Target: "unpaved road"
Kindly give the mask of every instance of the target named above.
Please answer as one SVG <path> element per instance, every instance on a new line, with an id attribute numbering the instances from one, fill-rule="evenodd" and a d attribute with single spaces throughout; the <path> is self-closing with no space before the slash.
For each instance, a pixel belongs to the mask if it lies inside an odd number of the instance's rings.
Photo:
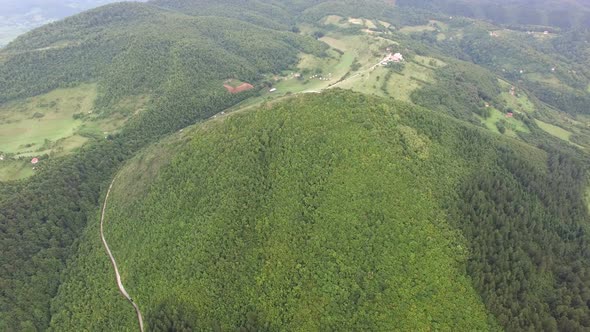
<path id="1" fill-rule="evenodd" d="M 104 202 L 102 209 L 100 223 L 100 234 L 102 242 L 107 253 L 113 266 L 115 273 L 117 285 L 120 292 L 132 305 L 136 312 L 140 330 L 142 332 L 144 331 L 142 314 L 137 304 L 133 301 L 124 287 L 121 278 L 116 261 L 109 247 L 104 235 L 104 225 L 105 213 L 109 196 L 114 183 L 116 179 L 116 175 L 110 185 L 107 192 L 105 197 Z"/>

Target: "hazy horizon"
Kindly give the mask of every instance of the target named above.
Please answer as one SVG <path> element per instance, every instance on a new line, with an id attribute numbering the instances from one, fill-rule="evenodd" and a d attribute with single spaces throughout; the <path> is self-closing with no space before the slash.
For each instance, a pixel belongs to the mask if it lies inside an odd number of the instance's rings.
<path id="1" fill-rule="evenodd" d="M 0 47 L 4 46 L 20 35 L 35 28 L 51 22 L 56 21 L 75 14 L 110 3 L 117 2 L 121 2 L 121 0 L 20 0 L 3 0 L 0 6 Z M 135 1 L 147 1 L 145 0 L 132 0 Z"/>

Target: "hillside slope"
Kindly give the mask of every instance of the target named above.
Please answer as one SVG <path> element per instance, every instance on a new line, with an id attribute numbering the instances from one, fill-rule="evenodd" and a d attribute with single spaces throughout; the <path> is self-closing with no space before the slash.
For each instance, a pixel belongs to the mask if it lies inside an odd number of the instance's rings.
<path id="1" fill-rule="evenodd" d="M 498 324 L 509 330 L 583 330 L 589 327 L 590 309 L 585 305 L 590 299 L 589 267 L 590 239 L 587 229 L 588 213 L 584 199 L 585 183 L 583 163 L 575 156 L 546 147 L 548 152 L 407 104 L 338 90 L 315 95 L 306 95 L 246 113 L 216 119 L 143 152 L 121 171 L 113 189 L 107 213 L 107 234 L 129 291 L 146 316 L 148 327 L 166 331 L 171 321 L 194 329 L 339 330 L 409 330 L 434 328 L 446 330 L 495 330 Z M 131 329 L 136 323 L 130 307 L 105 318 L 111 302 L 121 306 L 122 299 L 114 294 L 109 272 L 98 268 L 107 260 L 93 232 L 89 233 L 52 306 L 52 328 L 57 331 L 76 330 L 80 325 L 101 329 L 119 324 Z M 95 285 L 90 293 L 84 285 Z M 110 300 L 102 295 L 111 290 Z"/>
<path id="2" fill-rule="evenodd" d="M 45 329 L 50 321 L 49 303 L 60 283 L 59 275 L 77 238 L 82 234 L 89 216 L 93 215 L 101 187 L 120 163 L 146 144 L 229 107 L 255 94 L 256 90 L 233 95 L 224 90 L 223 83 L 226 79 L 257 80 L 262 74 L 280 71 L 296 63 L 301 50 L 321 54 L 324 47 L 312 38 L 284 31 L 277 31 L 222 17 L 195 17 L 145 4 L 122 3 L 102 7 L 32 31 L 20 37 L 0 52 L 0 104 L 22 101 L 26 98 L 61 87 L 75 87 L 84 82 L 97 83 L 98 93 L 92 116 L 108 118 L 111 114 L 121 112 L 121 105 L 138 98 L 145 100 L 143 104 L 127 108 L 125 116 L 131 119 L 115 133 L 108 135 L 101 130 L 93 134 L 92 141 L 74 155 L 63 158 L 47 158 L 35 168 L 35 179 L 17 184 L 0 184 L 2 192 L 17 192 L 0 196 L 1 253 L 0 262 L 0 330 Z M 85 113 L 76 115 L 82 117 L 91 116 Z"/>
<path id="3" fill-rule="evenodd" d="M 32 96 L 60 87 L 88 81 L 98 81 L 101 91 L 99 106 L 111 106 L 125 96 L 156 93 L 165 95 L 178 86 L 172 84 L 183 79 L 193 88 L 211 88 L 210 84 L 217 84 L 221 91 L 221 80 L 234 77 L 245 80 L 257 80 L 262 73 L 277 72 L 296 62 L 298 51 L 320 52 L 321 48 L 310 39 L 289 32 L 269 30 L 242 21 L 212 16 L 200 17 L 190 16 L 147 4 L 123 3 L 102 7 L 32 31 L 17 39 L 0 52 L 0 59 L 4 58 L 0 67 L 0 103 L 19 98 Z"/>
<path id="4" fill-rule="evenodd" d="M 188 143 L 154 147 L 151 152 L 135 159 L 123 170 L 115 184 L 109 204 L 106 234 L 116 255 L 128 289 L 145 314 L 150 328 L 161 327 L 176 311 L 185 313 L 172 319 L 197 329 L 246 327 L 254 321 L 264 330 L 364 330 L 417 329 L 490 330 L 485 308 L 464 272 L 468 244 L 450 225 L 440 201 L 468 170 L 466 163 L 452 160 L 450 147 L 436 143 L 403 122 L 414 109 L 402 104 L 391 104 L 347 92 L 331 92 L 321 96 L 305 96 L 244 115 L 237 115 L 207 124 L 186 135 Z M 74 330 L 83 325 L 102 330 L 116 319 L 102 316 L 107 310 L 100 294 L 113 286 L 98 267 L 104 263 L 104 255 L 95 240 L 93 246 L 84 248 L 54 303 L 53 329 L 57 331 Z M 79 287 L 86 284 L 99 286 L 90 294 Z M 128 314 L 123 326 L 131 329 L 134 323 Z"/>
<path id="5" fill-rule="evenodd" d="M 117 293 L 108 261 L 100 245 L 95 221 L 102 194 L 123 163 L 136 156 L 119 174 L 108 212 L 107 233 L 131 294 L 141 306 L 150 328 L 167 330 L 170 320 L 191 329 L 327 329 L 352 330 L 391 329 L 506 330 L 584 331 L 590 329 L 590 244 L 587 203 L 590 138 L 590 81 L 588 31 L 559 27 L 499 25 L 406 6 L 391 6 L 392 1 L 254 0 L 159 0 L 144 4 L 123 3 L 104 7 L 31 31 L 0 51 L 0 128 L 19 129 L 33 122 L 41 128 L 57 114 L 77 126 L 93 126 L 79 132 L 85 140 L 67 156 L 47 154 L 32 170 L 29 157 L 6 153 L 4 135 L 0 135 L 1 172 L 19 163 L 33 178 L 0 186 L 0 331 L 45 330 L 50 324 L 55 331 L 136 329 L 133 311 Z M 382 99 L 339 91 L 303 96 L 275 105 L 275 99 L 303 92 L 314 92 L 337 87 L 386 97 Z M 41 153 L 52 145 L 37 131 L 36 143 L 25 136 L 18 147 L 26 153 Z M 400 51 L 406 60 L 399 65 L 374 66 L 389 53 Z M 237 86 L 246 80 L 257 88 L 233 95 L 223 85 Z M 225 118 L 222 114 L 247 108 L 253 113 Z M 431 111 L 392 101 L 390 97 L 425 107 Z M 185 128 L 210 117 L 218 119 L 201 126 Z M 140 149 L 170 134 L 170 138 L 146 150 Z M 65 102 L 71 109 L 54 114 Z"/>
<path id="6" fill-rule="evenodd" d="M 421 0 L 400 0 L 396 2 L 402 6 L 412 6 L 450 14 L 488 20 L 503 24 L 513 24 L 545 26 L 552 26 L 566 29 L 577 28 L 590 28 L 590 2 L 583 0 L 570 0 L 566 1 L 552 0 L 544 0 L 540 1 L 534 0 L 501 1 L 481 0 L 447 0 L 443 1 Z"/>

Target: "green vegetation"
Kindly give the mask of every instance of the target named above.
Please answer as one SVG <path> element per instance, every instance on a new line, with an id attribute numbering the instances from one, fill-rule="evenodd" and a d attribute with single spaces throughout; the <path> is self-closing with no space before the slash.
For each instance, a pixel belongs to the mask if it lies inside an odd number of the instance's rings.
<path id="1" fill-rule="evenodd" d="M 536 119 L 535 121 L 540 128 L 552 135 L 565 141 L 569 142 L 572 135 L 572 133 L 564 129 L 554 125 L 544 122 L 540 120 Z"/>
<path id="2" fill-rule="evenodd" d="M 222 91 L 222 81 L 230 77 L 254 82 L 265 72 L 279 72 L 297 61 L 297 54 L 302 50 L 308 53 L 321 53 L 322 48 L 312 39 L 289 32 L 268 30 L 245 22 L 219 17 L 187 15 L 146 4 L 127 3 L 106 6 L 33 31 L 26 35 L 28 42 L 18 39 L 2 51 L 10 56 L 0 68 L 0 103 L 17 98 L 31 96 L 51 90 L 60 86 L 89 81 L 98 81 L 100 94 L 97 103 L 101 112 L 107 112 L 110 106 L 129 96 L 158 93 L 163 99 L 177 91 L 179 82 L 187 82 L 186 90 L 209 89 L 215 85 Z M 54 44 L 68 41 L 67 47 L 51 48 Z M 98 31 L 92 24 L 98 20 L 102 27 Z"/>
<path id="3" fill-rule="evenodd" d="M 585 329 L 589 282 L 574 276 L 590 269 L 582 255 L 590 240 L 582 225 L 587 221 L 583 165 L 579 157 L 548 148 L 548 152 L 498 137 L 429 111 L 394 102 L 341 91 L 334 91 L 320 95 L 307 95 L 252 112 L 229 117 L 188 132 L 172 157 L 160 157 L 156 150 L 131 162 L 119 177 L 107 215 L 111 222 L 107 231 L 131 291 L 153 324 L 159 324 L 176 300 L 191 327 L 233 329 L 253 321 L 268 329 L 378 329 L 414 327 L 468 330 L 494 329 L 494 325 L 469 292 L 470 283 L 461 277 L 466 270 L 490 313 L 507 329 Z M 76 315 L 71 319 L 54 319 L 54 330 L 76 329 L 77 324 L 102 324 L 89 309 L 101 303 L 76 294 L 83 289 L 69 286 L 96 282 L 93 273 L 103 254 L 99 246 L 79 252 L 80 257 L 95 257 L 87 264 L 74 267 L 53 308 L 66 308 Z M 385 314 L 378 310 L 395 298 L 395 309 Z M 92 301 L 88 308 L 77 303 Z M 161 170 L 146 172 L 153 165 Z M 448 316 L 452 311 L 462 316 Z"/>
<path id="4" fill-rule="evenodd" d="M 588 209 L 584 200 L 587 184 L 590 142 L 590 50 L 588 29 L 579 29 L 586 11 L 574 1 L 554 13 L 546 11 L 548 1 L 537 2 L 523 22 L 520 7 L 479 7 L 488 0 L 452 0 L 460 6 L 423 0 L 392 6 L 390 1 L 256 0 L 159 0 L 146 3 L 126 3 L 107 6 L 32 31 L 0 50 L 0 150 L 7 158 L 0 162 L 0 181 L 24 179 L 0 184 L 0 330 L 123 330 L 136 328 L 132 310 L 117 293 L 108 262 L 97 237 L 97 212 L 105 185 L 119 173 L 108 214 L 108 233 L 128 288 L 143 310 L 150 330 L 226 330 L 488 330 L 581 331 L 590 329 Z M 231 96 L 222 86 L 229 79 L 251 82 L 256 89 Z M 403 53 L 403 64 L 377 65 L 390 51 Z M 340 87 L 376 96 L 339 91 L 289 96 Z M 461 18 L 457 13 L 479 18 L 484 8 L 488 22 Z M 41 154 L 42 161 L 33 168 L 29 158 Z"/>
<path id="5" fill-rule="evenodd" d="M 517 114 L 513 117 L 507 117 L 505 113 L 503 113 L 493 107 L 489 112 L 489 116 L 483 120 L 487 128 L 493 131 L 508 135 L 512 137 L 518 137 L 516 132 L 522 132 L 526 133 L 531 132 L 525 124 L 519 119 L 521 117 Z"/>
<path id="6" fill-rule="evenodd" d="M 23 179 L 33 175 L 34 171 L 31 164 L 29 160 L 4 160 L 0 162 L 0 181 L 4 181 L 15 180 Z"/>
<path id="7" fill-rule="evenodd" d="M 47 140 L 54 142 L 74 135 L 83 122 L 82 116 L 86 117 L 92 111 L 96 92 L 95 85 L 84 85 L 76 88 L 55 90 L 50 93 L 31 98 L 23 102 L 11 103 L 0 108 L 0 152 L 13 154 L 17 156 L 33 152 L 44 154 L 49 154 L 55 146 L 46 144 Z M 79 146 L 68 144 L 66 152 Z M 77 120 L 75 115 L 80 115 Z"/>
<path id="8" fill-rule="evenodd" d="M 528 99 L 526 95 L 520 94 L 516 96 L 512 96 L 509 92 L 502 92 L 500 96 L 505 103 L 507 107 L 518 112 L 525 113 L 533 113 L 535 109 L 534 104 Z"/>
<path id="9" fill-rule="evenodd" d="M 131 161 L 120 173 L 110 198 L 107 233 L 129 289 L 151 323 L 158 326 L 177 304 L 195 329 L 217 328 L 225 330 L 241 327 L 256 317 L 258 328 L 272 330 L 357 330 L 418 329 L 487 330 L 492 328 L 483 305 L 463 273 L 468 253 L 463 237 L 451 228 L 438 199 L 450 194 L 468 168 L 451 157 L 449 147 L 434 142 L 409 125 L 410 118 L 425 113 L 406 104 L 393 104 L 349 92 L 335 91 L 320 95 L 306 95 L 278 104 L 274 107 L 236 115 L 183 134 L 190 140 L 175 147 L 172 158 L 157 151 L 170 149 L 158 146 Z M 79 256 L 85 258 L 71 270 L 54 303 L 53 331 L 74 330 L 86 325 L 99 330 L 118 323 L 123 329 L 133 329 L 133 320 L 100 315 L 109 308 L 97 294 L 78 295 L 86 284 L 97 284 L 104 272 L 93 273 L 106 259 L 99 244 L 81 249 Z M 444 171 L 448 177 L 430 176 Z"/>
<path id="10" fill-rule="evenodd" d="M 480 123 L 475 114 L 485 115 L 486 110 L 484 105 L 486 102 L 490 103 L 498 98 L 501 90 L 496 77 L 491 73 L 479 67 L 466 63 L 453 63 L 441 68 L 437 70 L 436 83 L 427 85 L 423 88 L 414 92 L 411 96 L 413 102 L 417 104 L 433 110 L 441 111 L 452 115 L 457 118 L 463 119 L 475 123 Z"/>
<path id="11" fill-rule="evenodd" d="M 502 2 L 488 0 L 396 0 L 396 5 L 426 9 L 436 12 L 443 12 L 453 15 L 463 16 L 492 21 L 499 23 L 541 29 L 551 25 L 554 29 L 580 27 L 590 28 L 590 7 L 587 2 L 580 0 L 561 2 L 546 0 L 535 1 L 521 0 Z"/>
<path id="12" fill-rule="evenodd" d="M 25 182 L 0 184 L 0 223 L 3 235 L 0 239 L 0 278 L 3 290 L 0 296 L 0 330 L 45 330 L 50 322 L 49 302 L 57 293 L 61 273 L 86 226 L 87 220 L 95 216 L 100 190 L 121 163 L 146 144 L 212 115 L 256 94 L 256 90 L 231 96 L 223 87 L 222 82 L 228 78 L 255 79 L 265 73 L 282 71 L 297 62 L 299 51 L 321 54 L 323 47 L 311 38 L 287 32 L 261 28 L 241 21 L 212 17 L 194 17 L 145 4 L 122 3 L 103 7 L 41 28 L 21 37 L 0 51 L 6 60 L 0 64 L 0 102 L 36 95 L 61 87 L 78 86 L 79 83 L 97 81 L 98 95 L 94 110 L 96 116 L 105 119 L 105 126 L 115 126 L 121 109 L 151 97 L 141 113 L 134 110 L 132 119 L 118 132 L 110 133 L 81 148 L 75 155 L 47 160 L 37 167 L 37 175 Z M 84 131 L 91 136 L 97 135 L 101 126 L 89 123 Z M 59 42 L 67 46 L 54 48 Z"/>

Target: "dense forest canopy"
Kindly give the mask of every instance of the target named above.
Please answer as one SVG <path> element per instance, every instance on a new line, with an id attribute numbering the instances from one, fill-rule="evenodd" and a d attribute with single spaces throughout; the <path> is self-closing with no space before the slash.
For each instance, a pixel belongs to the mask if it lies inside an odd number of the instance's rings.
<path id="1" fill-rule="evenodd" d="M 399 0 L 395 3 L 401 6 L 408 6 L 443 12 L 453 15 L 463 16 L 487 20 L 502 24 L 514 24 L 535 26 L 550 26 L 567 29 L 583 27 L 590 28 L 590 3 L 583 0 L 566 1 L 554 0 L 519 0 L 515 1 L 499 0 L 417 0 Z"/>
<path id="2" fill-rule="evenodd" d="M 321 54 L 325 48 L 312 38 L 298 35 L 291 32 L 271 30 L 228 18 L 194 17 L 168 11 L 146 4 L 123 3 L 106 6 L 41 28 L 22 36 L 0 52 L 5 58 L 0 67 L 0 102 L 34 95 L 62 86 L 68 86 L 89 81 L 98 81 L 100 94 L 95 107 L 105 113 L 121 98 L 141 94 L 155 95 L 144 113 L 133 119 L 119 135 L 110 137 L 84 149 L 77 156 L 45 164 L 35 180 L 13 186 L 18 195 L 1 195 L 0 200 L 0 217 L 3 236 L 0 242 L 2 252 L 1 265 L 2 295 L 0 299 L 0 330 L 43 329 L 49 324 L 48 302 L 57 290 L 60 270 L 69 254 L 69 249 L 83 230 L 96 205 L 101 186 L 121 162 L 146 143 L 207 117 L 253 94 L 228 95 L 222 87 L 223 80 L 234 77 L 255 81 L 261 73 L 280 71 L 296 62 L 299 51 Z M 9 188 L 13 184 L 1 184 Z"/>
<path id="3" fill-rule="evenodd" d="M 452 169 L 457 163 L 444 164 L 442 160 L 449 152 L 404 123 L 407 114 L 420 111 L 405 104 L 396 104 L 343 91 L 335 91 L 316 96 L 308 95 L 242 116 L 209 124 L 206 129 L 181 134 L 188 141 L 157 148 L 137 159 L 122 172 L 130 174 L 149 165 L 160 165 L 157 178 L 123 176 L 114 188 L 113 203 L 107 212 L 110 220 L 119 220 L 108 232 L 130 276 L 144 276 L 132 282 L 134 297 L 147 305 L 143 308 L 154 326 L 165 324 L 171 308 L 183 303 L 179 312 L 196 331 L 216 326 L 221 330 L 231 330 L 246 324 L 249 316 L 256 315 L 259 326 L 254 330 L 385 330 L 392 327 L 407 329 L 436 325 L 442 329 L 487 330 L 491 328 L 484 306 L 462 272 L 466 258 L 462 239 L 452 231 L 436 201 L 429 198 L 427 192 L 440 198 L 453 180 L 427 176 L 437 167 Z M 53 330 L 70 330 L 82 325 L 99 330 L 118 320 L 130 328 L 136 323 L 123 315 L 100 321 L 88 311 L 76 311 L 83 301 L 90 301 L 100 313 L 103 309 L 94 295 L 78 298 L 80 285 L 97 282 L 85 270 L 93 270 L 102 254 L 99 249 L 80 254 L 90 258 L 72 272 L 54 304 L 56 311 L 52 323 Z M 172 149 L 161 161 L 157 151 Z M 156 271 L 155 262 L 166 265 Z M 68 311 L 75 311 L 77 316 L 67 316 Z M 142 247 L 141 252 L 127 250 Z M 462 171 L 455 170 L 453 179 Z"/>
<path id="4" fill-rule="evenodd" d="M 587 192 L 590 139 L 590 59 L 589 6 L 582 1 L 427 1 L 221 0 L 155 0 L 144 3 L 121 3 L 104 6 L 28 32 L 0 50 L 0 124 L 12 123 L 1 112 L 40 100 L 54 89 L 91 85 L 97 90 L 91 112 L 105 120 L 127 107 L 126 121 L 112 132 L 100 132 L 72 154 L 46 157 L 30 179 L 0 184 L 0 331 L 53 330 L 58 331 L 134 329 L 137 324 L 127 303 L 119 296 L 97 234 L 97 211 L 111 178 L 117 177 L 106 228 L 129 290 L 144 311 L 149 330 L 388 330 L 393 329 L 583 331 L 590 329 L 590 277 Z M 235 95 L 222 86 L 229 82 L 251 83 L 255 88 Z M 403 52 L 404 62 L 381 65 L 384 55 Z"/>

